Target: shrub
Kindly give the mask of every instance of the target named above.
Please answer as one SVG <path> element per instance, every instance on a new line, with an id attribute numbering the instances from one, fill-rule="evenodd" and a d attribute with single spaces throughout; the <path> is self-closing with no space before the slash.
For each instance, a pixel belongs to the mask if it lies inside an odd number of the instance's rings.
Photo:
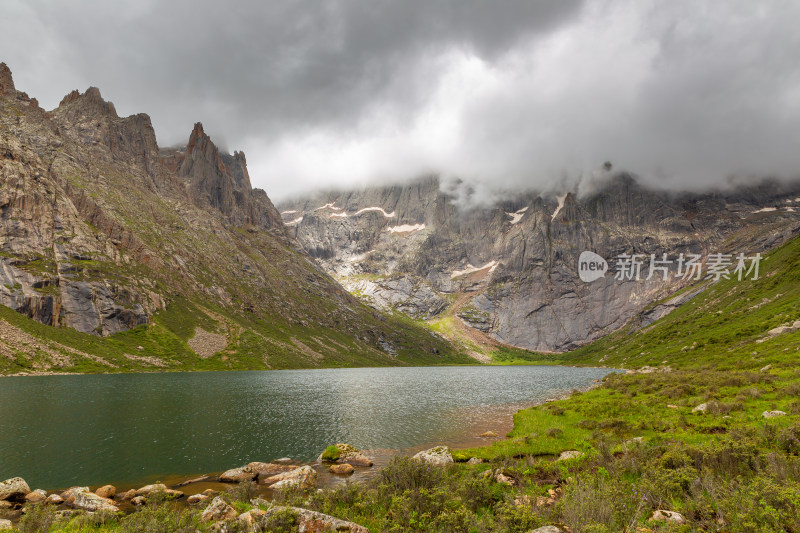
<path id="1" fill-rule="evenodd" d="M 29 505 L 26 512 L 20 520 L 17 526 L 18 530 L 23 533 L 32 533 L 47 532 L 57 523 L 58 519 L 55 508 L 49 505 Z"/>
<path id="2" fill-rule="evenodd" d="M 331 445 L 326 448 L 322 454 L 322 460 L 325 461 L 334 462 L 338 460 L 340 456 L 340 451 L 337 446 Z"/>
<path id="3" fill-rule="evenodd" d="M 441 484 L 444 478 L 444 469 L 425 462 L 406 457 L 394 457 L 380 472 L 378 479 L 379 483 L 388 487 L 397 492 L 418 489 L 431 489 Z"/>
<path id="4" fill-rule="evenodd" d="M 563 435 L 563 431 L 562 429 L 553 427 L 554 428 L 551 428 L 547 429 L 546 434 L 548 437 L 554 438 L 558 438 L 562 436 Z"/>

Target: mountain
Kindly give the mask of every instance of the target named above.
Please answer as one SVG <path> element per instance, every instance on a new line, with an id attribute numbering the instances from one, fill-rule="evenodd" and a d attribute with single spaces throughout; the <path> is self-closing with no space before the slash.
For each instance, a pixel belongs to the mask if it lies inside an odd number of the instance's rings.
<path id="1" fill-rule="evenodd" d="M 185 148 L 160 148 L 148 115 L 118 116 L 113 104 L 104 100 L 97 88 L 70 92 L 52 112 L 41 109 L 36 99 L 16 90 L 9 67 L 0 63 L 0 317 L 0 371 L 116 371 L 130 369 L 188 369 L 266 368 L 444 363 L 464 360 L 446 341 L 406 319 L 384 316 L 353 298 L 300 249 L 265 192 L 251 187 L 244 153 L 227 154 L 217 148 L 200 123 L 194 125 Z"/>
<path id="2" fill-rule="evenodd" d="M 279 204 L 287 229 L 323 267 L 353 293 L 379 309 L 393 309 L 425 321 L 453 337 L 462 336 L 544 352 L 562 352 L 578 348 L 615 331 L 633 319 L 650 323 L 692 297 L 693 291 L 639 316 L 649 305 L 688 285 L 693 281 L 675 275 L 680 254 L 699 254 L 706 267 L 712 254 L 761 253 L 785 242 L 800 231 L 800 187 L 771 181 L 719 191 L 674 194 L 645 187 L 627 173 L 612 172 L 609 166 L 588 191 L 567 191 L 555 196 L 529 191 L 486 205 L 465 202 L 472 192 L 463 184 L 442 184 L 435 176 L 400 185 L 318 193 Z M 588 284 L 578 278 L 578 258 L 583 251 L 595 252 L 609 263 L 608 275 Z M 641 279 L 617 279 L 621 254 L 642 254 Z M 650 255 L 671 260 L 666 281 L 658 269 L 648 281 Z"/>

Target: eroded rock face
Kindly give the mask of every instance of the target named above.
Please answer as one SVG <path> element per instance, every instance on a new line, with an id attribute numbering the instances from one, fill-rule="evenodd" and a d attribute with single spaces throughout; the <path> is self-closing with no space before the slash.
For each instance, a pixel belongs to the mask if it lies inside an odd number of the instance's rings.
<path id="1" fill-rule="evenodd" d="M 675 263 L 666 283 L 658 271 L 648 280 L 650 255 L 675 259 L 682 253 L 761 253 L 795 235 L 800 227 L 800 211 L 793 206 L 800 189 L 771 183 L 721 193 L 671 194 L 642 187 L 630 174 L 608 174 L 592 192 L 567 191 L 555 197 L 530 191 L 488 206 L 462 206 L 463 192 L 451 190 L 434 178 L 395 186 L 328 192 L 281 203 L 279 207 L 288 227 L 306 249 L 351 292 L 377 308 L 395 310 L 423 319 L 449 312 L 466 325 L 504 343 L 540 351 L 565 351 L 587 343 L 632 322 L 642 328 L 689 300 L 695 293 L 690 291 L 638 316 L 651 302 L 664 298 L 687 282 L 675 275 Z M 608 271 L 593 282 L 583 282 L 578 275 L 578 258 L 583 251 L 592 251 L 608 262 Z M 615 279 L 618 255 L 638 253 L 648 258 L 638 279 Z M 759 210 L 768 206 L 778 208 L 768 212 Z"/>

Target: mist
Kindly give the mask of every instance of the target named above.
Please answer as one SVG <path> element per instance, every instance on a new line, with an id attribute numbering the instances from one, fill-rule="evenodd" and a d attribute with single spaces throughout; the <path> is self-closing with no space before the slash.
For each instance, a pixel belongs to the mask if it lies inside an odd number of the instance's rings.
<path id="1" fill-rule="evenodd" d="M 229 149 L 246 151 L 253 186 L 264 188 L 274 201 L 315 190 L 402 181 L 433 173 L 467 184 L 477 199 L 521 189 L 550 191 L 587 186 L 606 160 L 652 185 L 671 190 L 701 189 L 768 177 L 794 179 L 800 175 L 800 34 L 794 26 L 800 18 L 800 4 L 793 2 L 604 1 L 500 2 L 430 1 L 376 2 L 246 1 L 227 6 L 209 1 L 141 2 L 129 7 L 89 1 L 70 3 L 5 1 L 0 26 L 0 59 L 11 66 L 17 86 L 52 109 L 69 90 L 97 85 L 121 114 L 150 113 L 161 146 L 186 142 L 194 122 L 201 120 L 210 136 Z"/>

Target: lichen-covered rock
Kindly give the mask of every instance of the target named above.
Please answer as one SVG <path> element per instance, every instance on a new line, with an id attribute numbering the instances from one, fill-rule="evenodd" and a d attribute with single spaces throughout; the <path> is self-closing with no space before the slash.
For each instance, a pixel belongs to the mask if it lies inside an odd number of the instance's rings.
<path id="1" fill-rule="evenodd" d="M 683 524 L 686 522 L 685 517 L 681 514 L 677 512 L 668 510 L 656 510 L 653 514 L 650 519 L 654 521 L 659 521 L 672 522 L 678 524 Z"/>
<path id="2" fill-rule="evenodd" d="M 231 519 L 237 516 L 236 510 L 225 502 L 222 498 L 216 496 L 206 508 L 201 515 L 201 520 L 205 522 L 219 521 Z"/>
<path id="3" fill-rule="evenodd" d="M 774 418 L 784 416 L 787 414 L 783 411 L 778 410 L 774 410 L 772 411 L 765 411 L 762 413 L 762 417 L 765 418 Z"/>
<path id="4" fill-rule="evenodd" d="M 108 511 L 115 512 L 119 510 L 113 500 L 101 497 L 93 493 L 86 491 L 74 492 L 74 496 L 70 505 L 74 508 L 92 512 L 99 511 Z"/>
<path id="5" fill-rule="evenodd" d="M 47 492 L 41 489 L 37 489 L 32 491 L 25 496 L 25 500 L 29 503 L 38 503 L 44 501 L 47 497 Z"/>
<path id="6" fill-rule="evenodd" d="M 222 473 L 219 477 L 219 481 L 225 483 L 239 483 L 245 481 L 252 481 L 257 477 L 257 473 L 250 470 L 246 467 L 240 467 L 238 468 L 234 468 Z"/>
<path id="7" fill-rule="evenodd" d="M 422 461 L 436 465 L 446 465 L 454 462 L 450 449 L 446 446 L 439 446 L 419 452 L 413 456 L 413 459 Z"/>
<path id="8" fill-rule="evenodd" d="M 295 513 L 298 517 L 297 530 L 302 533 L 308 533 L 330 531 L 356 533 L 370 533 L 366 527 L 321 513 L 301 508 L 280 506 L 273 506 L 266 511 L 267 518 L 277 513 L 288 511 Z"/>
<path id="9" fill-rule="evenodd" d="M 24 498 L 31 490 L 25 480 L 19 477 L 15 477 L 6 480 L 0 483 L 0 500 L 19 499 Z"/>
<path id="10" fill-rule="evenodd" d="M 349 444 L 343 443 L 334 444 L 338 450 L 339 455 L 335 462 L 339 464 L 347 463 L 353 466 L 369 467 L 374 464 L 371 459 L 362 454 L 360 450 Z M 325 452 L 323 452 L 318 458 L 319 461 L 323 461 L 323 456 Z"/>
<path id="11" fill-rule="evenodd" d="M 312 489 L 316 481 L 317 474 L 314 469 L 306 465 L 287 472 L 275 475 L 265 479 L 264 482 L 272 488 L 278 490 L 291 487 L 298 487 L 302 489 Z"/>

